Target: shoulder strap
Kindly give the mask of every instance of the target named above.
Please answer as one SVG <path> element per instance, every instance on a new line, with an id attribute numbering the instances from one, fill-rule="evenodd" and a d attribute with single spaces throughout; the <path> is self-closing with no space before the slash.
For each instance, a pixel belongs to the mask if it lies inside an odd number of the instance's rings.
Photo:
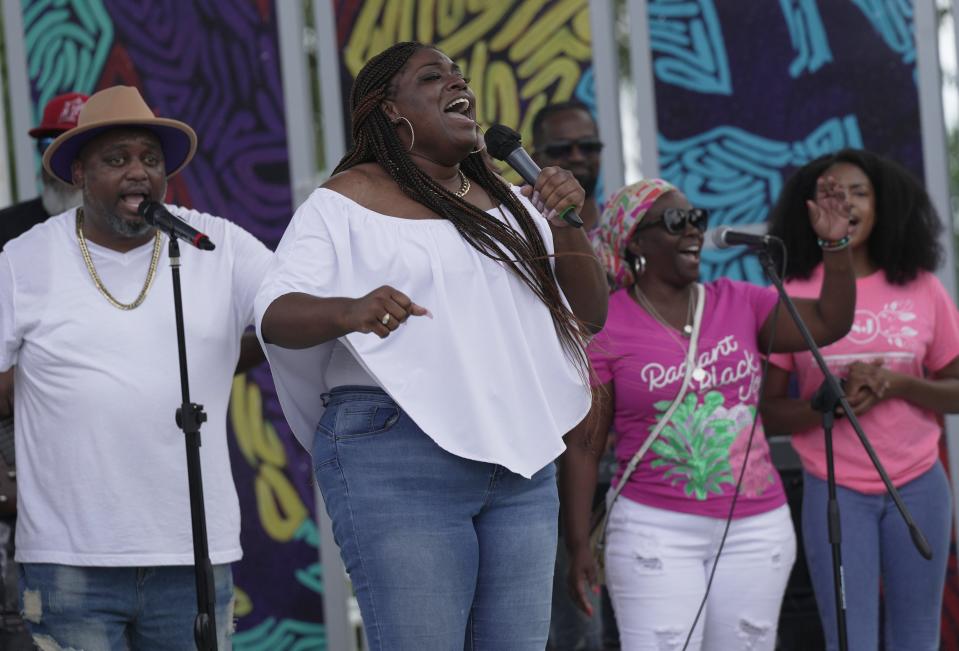
<path id="1" fill-rule="evenodd" d="M 704 305 L 704 289 L 701 283 L 696 283 L 694 288 L 696 292 L 696 305 L 692 331 L 685 361 L 685 370 L 682 384 L 676 396 L 670 406 L 657 423 L 639 449 L 630 460 L 619 482 L 607 499 L 607 513 L 611 508 L 613 503 L 622 491 L 631 475 L 670 419 L 686 394 L 695 364 L 698 348 L 698 342 Z"/>

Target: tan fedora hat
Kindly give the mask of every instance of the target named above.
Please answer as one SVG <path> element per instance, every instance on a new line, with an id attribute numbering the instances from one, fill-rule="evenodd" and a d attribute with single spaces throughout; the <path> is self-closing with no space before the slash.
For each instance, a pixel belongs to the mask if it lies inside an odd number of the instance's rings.
<path id="1" fill-rule="evenodd" d="M 159 138 L 164 155 L 167 177 L 172 176 L 181 170 L 194 156 L 197 145 L 197 136 L 193 129 L 185 123 L 176 120 L 156 117 L 136 88 L 128 86 L 114 86 L 92 94 L 80 112 L 76 126 L 57 137 L 44 152 L 43 167 L 49 173 L 67 183 L 72 184 L 71 166 L 85 144 L 105 131 L 119 127 L 137 127 L 153 131 Z"/>

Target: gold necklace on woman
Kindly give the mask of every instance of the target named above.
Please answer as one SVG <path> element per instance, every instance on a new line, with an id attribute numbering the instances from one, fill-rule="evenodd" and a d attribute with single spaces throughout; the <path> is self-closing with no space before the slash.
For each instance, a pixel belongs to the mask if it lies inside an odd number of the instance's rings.
<path id="1" fill-rule="evenodd" d="M 638 301 L 650 315 L 664 326 L 671 334 L 675 329 L 669 322 L 664 319 L 650 301 L 639 288 L 638 284 L 634 284 L 632 289 L 634 295 Z M 691 336 L 693 329 L 692 323 L 693 311 L 693 295 L 690 291 L 687 307 L 687 316 L 686 321 L 681 331 L 682 335 L 687 338 Z"/>
<path id="2" fill-rule="evenodd" d="M 682 350 L 687 351 L 688 347 L 674 334 L 675 328 L 668 322 L 664 319 L 650 301 L 639 288 L 638 284 L 634 284 L 631 291 L 639 303 L 647 312 L 651 316 L 663 326 L 669 336 L 679 345 Z M 683 336 L 688 338 L 692 335 L 693 329 L 693 292 L 690 292 L 687 311 L 687 319 L 682 331 Z M 706 371 L 694 360 L 694 367 L 691 373 L 691 377 L 698 382 L 702 382 L 707 376 Z"/>
<path id="3" fill-rule="evenodd" d="M 471 187 L 471 183 L 462 170 L 458 170 L 458 174 L 461 181 L 460 188 L 454 192 L 454 195 L 461 198 L 465 196 L 469 191 Z"/>
<path id="4" fill-rule="evenodd" d="M 84 216 L 82 208 L 77 208 L 76 229 L 81 254 L 90 275 L 96 287 L 112 306 L 122 310 L 132 310 L 139 306 L 145 299 L 154 279 L 162 247 L 162 238 L 160 230 L 156 231 L 152 256 L 147 275 L 142 289 L 134 301 L 128 304 L 119 302 L 107 289 L 100 278 L 96 270 L 90 254 L 82 228 Z"/>

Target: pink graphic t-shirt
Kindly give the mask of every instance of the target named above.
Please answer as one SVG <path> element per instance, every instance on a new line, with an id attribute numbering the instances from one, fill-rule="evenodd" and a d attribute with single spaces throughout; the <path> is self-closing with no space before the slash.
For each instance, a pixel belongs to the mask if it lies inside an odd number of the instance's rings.
<path id="1" fill-rule="evenodd" d="M 746 283 L 722 279 L 705 285 L 705 300 L 695 374 L 683 401 L 629 479 L 622 496 L 653 507 L 720 518 L 727 517 L 756 411 L 761 374 L 761 359 L 756 335 L 778 299 L 774 292 Z M 606 325 L 589 346 L 590 358 L 600 384 L 612 383 L 615 396 L 613 425 L 619 469 L 615 481 L 674 399 L 682 383 L 688 340 L 675 330 L 669 331 L 635 302 L 626 289 L 611 294 Z M 764 513 L 786 503 L 778 472 L 771 463 L 768 446 L 760 422 L 757 426 L 734 518 Z"/>
<path id="2" fill-rule="evenodd" d="M 928 272 L 921 272 L 915 280 L 903 286 L 890 285 L 881 270 L 857 281 L 857 305 L 854 323 L 849 333 L 839 341 L 822 349 L 827 364 L 836 377 L 845 377 L 847 366 L 856 361 L 870 362 L 878 359 L 893 371 L 920 377 L 943 368 L 959 355 L 959 313 L 937 278 Z M 860 425 L 897 488 L 927 471 L 937 460 L 941 428 L 936 415 L 902 400 L 885 400 L 859 417 Z M 885 492 L 884 485 L 847 419 L 835 419 L 833 430 L 834 452 L 837 483 L 850 489 L 873 494 Z M 796 372 L 800 399 L 810 399 L 824 379 L 809 352 L 771 355 L 771 362 L 784 369 Z M 792 443 L 807 472 L 822 479 L 826 479 L 825 445 L 821 427 L 793 434 Z M 787 292 L 794 297 L 817 297 L 822 281 L 822 268 L 820 264 L 809 280 L 787 282 Z"/>

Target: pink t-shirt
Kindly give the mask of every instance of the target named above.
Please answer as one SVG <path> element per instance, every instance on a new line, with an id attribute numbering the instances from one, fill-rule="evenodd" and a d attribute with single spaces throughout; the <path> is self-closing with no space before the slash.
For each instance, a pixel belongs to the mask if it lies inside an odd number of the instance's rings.
<path id="1" fill-rule="evenodd" d="M 830 371 L 843 378 L 847 366 L 854 361 L 868 362 L 879 359 L 891 370 L 919 377 L 947 366 L 959 353 L 959 313 L 937 278 L 924 271 L 911 283 L 901 286 L 890 285 L 880 271 L 857 280 L 857 307 L 854 325 L 846 337 L 822 350 Z M 927 471 L 937 460 L 941 427 L 935 414 L 902 400 L 888 400 L 880 403 L 858 418 L 862 427 L 895 486 L 900 486 Z M 837 484 L 865 493 L 882 493 L 886 489 L 847 419 L 835 420 L 833 431 Z M 800 397 L 809 400 L 824 379 L 809 352 L 771 355 L 771 362 L 788 371 L 796 371 Z M 824 443 L 821 427 L 793 434 L 792 443 L 806 471 L 819 478 L 826 479 Z M 822 282 L 822 269 L 820 265 L 809 279 L 787 283 L 788 294 L 799 298 L 817 296 Z"/>
<path id="2" fill-rule="evenodd" d="M 756 335 L 778 299 L 773 292 L 747 283 L 721 279 L 706 285 L 705 302 L 696 365 L 704 371 L 699 380 L 692 380 L 684 400 L 628 481 L 621 495 L 642 504 L 670 510 L 720 518 L 727 517 L 756 411 L 761 367 Z M 606 325 L 589 346 L 590 358 L 600 384 L 612 382 L 615 395 L 614 428 L 617 437 L 616 454 L 619 465 L 617 484 L 626 465 L 674 399 L 682 383 L 687 342 L 677 331 L 669 331 L 636 303 L 626 289 L 611 294 Z M 734 517 L 742 517 L 770 511 L 786 502 L 779 476 L 770 459 L 769 450 L 760 422 L 757 427 Z"/>

